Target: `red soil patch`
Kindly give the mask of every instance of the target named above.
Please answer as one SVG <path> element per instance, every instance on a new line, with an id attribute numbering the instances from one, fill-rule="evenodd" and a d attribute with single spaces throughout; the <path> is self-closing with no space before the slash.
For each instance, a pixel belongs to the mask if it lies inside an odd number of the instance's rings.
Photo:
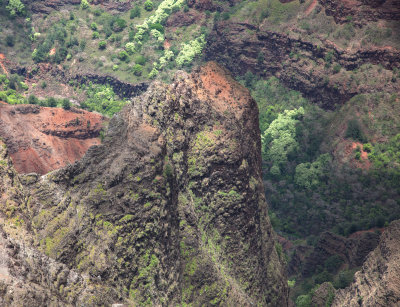
<path id="1" fill-rule="evenodd" d="M 170 49 L 171 45 L 168 40 L 165 40 L 164 43 L 164 49 Z"/>
<path id="2" fill-rule="evenodd" d="M 246 108 L 250 106 L 249 102 L 253 101 L 248 90 L 234 80 L 232 78 L 224 69 L 214 62 L 211 62 L 201 68 L 200 71 L 196 77 L 200 82 L 201 90 L 199 93 L 199 97 L 213 102 L 213 107 L 220 112 L 224 112 L 229 110 L 234 112 L 237 117 L 240 117 Z"/>
<path id="3" fill-rule="evenodd" d="M 317 4 L 318 3 L 317 0 L 313 0 L 310 6 L 306 9 L 305 14 L 307 16 L 313 11 Z"/>
<path id="4" fill-rule="evenodd" d="M 4 62 L 6 58 L 5 58 L 4 54 L 0 53 L 0 65 L 2 68 L 5 74 L 8 76 L 8 72 L 6 68 L 5 67 L 3 62 Z"/>
<path id="5" fill-rule="evenodd" d="M 0 104 L 0 136 L 4 141 L 7 146 L 15 167 L 18 172 L 23 173 L 35 172 L 40 174 L 44 174 L 51 171 L 65 166 L 82 158 L 90 146 L 101 144 L 98 136 L 105 118 L 101 115 L 81 110 L 71 110 L 67 111 L 59 108 L 51 108 L 28 105 L 16 105 Z"/>

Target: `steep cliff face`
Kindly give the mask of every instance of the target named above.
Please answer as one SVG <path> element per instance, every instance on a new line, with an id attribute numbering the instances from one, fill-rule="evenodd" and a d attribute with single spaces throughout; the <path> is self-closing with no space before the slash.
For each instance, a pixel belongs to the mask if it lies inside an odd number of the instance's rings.
<path id="1" fill-rule="evenodd" d="M 400 20 L 400 5 L 398 1 L 394 0 L 344 0 L 319 0 L 320 4 L 325 7 L 328 16 L 334 16 L 336 22 L 348 22 L 349 17 L 350 15 L 352 20 L 359 24 L 365 24 L 371 21 L 377 21 L 378 19 L 393 20 Z"/>
<path id="2" fill-rule="evenodd" d="M 391 223 L 382 235 L 380 242 L 376 249 L 370 253 L 361 270 L 355 274 L 354 281 L 348 288 L 338 291 L 332 306 L 398 306 L 400 302 L 400 246 L 399 242 L 400 234 L 400 221 L 396 221 Z"/>
<path id="3" fill-rule="evenodd" d="M 276 76 L 288 87 L 301 92 L 312 101 L 319 102 L 324 108 L 333 109 L 338 104 L 342 104 L 357 94 L 375 91 L 398 92 L 400 88 L 399 81 L 393 80 L 391 72 L 375 72 L 375 76 L 380 74 L 382 79 L 390 81 L 377 84 L 365 81 L 365 75 L 362 82 L 356 81 L 356 70 L 360 70 L 361 66 L 369 63 L 392 69 L 399 66 L 400 60 L 400 50 L 389 47 L 353 48 L 341 48 L 334 42 L 317 35 L 321 42 L 316 43 L 314 39 L 303 38 L 303 29 L 290 28 L 283 31 L 272 30 L 268 22 L 257 25 L 247 22 L 228 21 L 216 23 L 209 39 L 206 54 L 206 58 L 220 62 L 236 75 L 243 75 L 249 71 L 265 77 Z M 338 64 L 339 71 L 335 72 L 331 68 Z"/>
<path id="4" fill-rule="evenodd" d="M 64 304 L 78 304 L 97 305 L 121 302 L 130 303 L 148 303 L 156 305 L 202 304 L 288 306 L 288 290 L 280 253 L 275 246 L 275 236 L 269 221 L 261 178 L 260 136 L 257 107 L 247 90 L 238 84 L 213 62 L 189 75 L 180 71 L 171 85 L 154 83 L 145 94 L 135 99 L 111 120 L 104 144 L 90 148 L 81 161 L 40 178 L 32 175 L 23 177 L 28 199 L 25 207 L 20 204 L 22 214 L 28 215 L 26 229 L 33 229 L 32 240 L 45 255 L 70 270 L 51 280 L 50 293 Z M 76 284 L 68 277 L 72 271 L 79 275 Z"/>
<path id="5" fill-rule="evenodd" d="M 14 105 L 0 104 L 0 138 L 2 138 L 7 146 L 17 172 L 24 173 L 34 172 L 40 174 L 44 174 L 55 169 L 63 167 L 69 163 L 73 163 L 81 158 L 85 153 L 89 147 L 100 144 L 99 134 L 105 119 L 102 115 L 76 109 L 66 110 L 59 108 L 49 108 L 32 105 Z"/>

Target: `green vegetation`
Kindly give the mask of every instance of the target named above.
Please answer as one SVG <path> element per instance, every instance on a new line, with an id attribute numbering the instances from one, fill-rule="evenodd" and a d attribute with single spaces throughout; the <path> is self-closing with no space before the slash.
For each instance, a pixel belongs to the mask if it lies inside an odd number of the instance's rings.
<path id="1" fill-rule="evenodd" d="M 97 85 L 90 82 L 87 85 L 83 84 L 81 85 L 80 90 L 85 92 L 87 99 L 81 103 L 81 107 L 90 111 L 96 111 L 105 115 L 110 116 L 122 109 L 122 107 L 128 102 L 125 100 L 120 100 L 114 92 L 111 86 L 107 85 Z"/>
<path id="2" fill-rule="evenodd" d="M 321 233 L 321 229 L 330 230 L 343 235 L 347 235 L 358 230 L 381 226 L 385 223 L 400 217 L 400 200 L 398 157 L 400 150 L 396 144 L 399 139 L 392 131 L 399 131 L 400 127 L 392 126 L 392 130 L 386 125 L 389 115 L 391 123 L 399 123 L 396 99 L 391 96 L 373 95 L 355 97 L 342 108 L 334 113 L 323 110 L 310 103 L 297 92 L 288 90 L 280 84 L 277 79 L 259 80 L 251 73 L 247 73 L 240 81 L 250 87 L 252 96 L 256 99 L 260 110 L 260 126 L 263 139 L 263 160 L 267 202 L 270 204 L 271 218 L 276 230 L 294 238 L 304 238 Z M 368 158 L 372 163 L 370 170 L 361 170 L 351 165 L 343 164 L 332 156 L 330 146 L 335 146 L 335 139 L 329 136 L 329 127 L 338 126 L 341 121 L 344 127 L 343 138 L 363 143 L 367 142 L 367 136 L 374 130 L 377 138 L 383 135 L 393 135 L 387 142 L 366 144 L 365 152 L 369 151 Z M 360 159 L 358 163 L 364 163 L 359 150 L 357 157 L 351 152 L 351 159 Z M 353 118 L 357 112 L 366 116 Z M 369 120 L 374 115 L 374 121 Z"/>

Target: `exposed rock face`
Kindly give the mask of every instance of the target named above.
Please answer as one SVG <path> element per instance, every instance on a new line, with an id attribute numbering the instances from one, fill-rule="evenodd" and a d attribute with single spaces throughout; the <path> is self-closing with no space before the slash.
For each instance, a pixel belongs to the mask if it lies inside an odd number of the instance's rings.
<path id="1" fill-rule="evenodd" d="M 21 205 L 22 214 L 28 215 L 27 229 L 34 229 L 33 239 L 39 250 L 68 268 L 63 277 L 77 272 L 81 284 L 71 284 L 67 277 L 50 280 L 57 286 L 49 288 L 53 296 L 59 298 L 65 304 L 108 305 L 116 302 L 135 304 L 145 303 L 170 306 L 191 302 L 195 306 L 212 304 L 234 306 L 288 306 L 288 289 L 280 258 L 275 247 L 275 236 L 269 221 L 261 178 L 260 136 L 257 107 L 247 90 L 237 83 L 215 64 L 211 63 L 190 75 L 180 71 L 171 85 L 154 83 L 144 95 L 135 99 L 111 120 L 103 145 L 91 147 L 82 160 L 68 167 L 42 177 L 28 176 L 23 178 L 29 194 L 28 208 Z M 17 213 L 10 213 L 10 219 L 14 218 Z M 44 305 L 38 298 L 37 306 Z"/>
<path id="2" fill-rule="evenodd" d="M 311 306 L 320 307 L 330 306 L 333 300 L 335 293 L 335 289 L 331 283 L 327 282 L 325 282 L 318 287 L 314 293 L 312 297 L 311 304 Z"/>
<path id="3" fill-rule="evenodd" d="M 321 236 L 313 252 L 304 260 L 303 275 L 306 276 L 310 276 L 314 271 L 318 265 L 323 266 L 325 261 L 332 255 L 339 255 L 345 263 L 350 267 L 354 267 L 361 266 L 369 253 L 378 245 L 380 235 L 374 232 L 366 232 L 362 234 L 357 238 L 347 238 L 328 232 L 324 232 Z"/>
<path id="4" fill-rule="evenodd" d="M 326 12 L 328 16 L 333 16 L 336 22 L 342 23 L 348 21 L 348 16 L 352 16 L 352 21 L 361 24 L 365 24 L 371 21 L 377 21 L 378 19 L 391 20 L 400 20 L 400 3 L 396 0 L 319 0 L 320 4 L 325 7 Z"/>
<path id="5" fill-rule="evenodd" d="M 351 85 L 351 81 L 345 72 L 334 74 L 330 71 L 325 69 L 325 63 L 324 58 L 330 53 L 333 63 L 337 63 L 347 70 L 353 70 L 366 63 L 379 64 L 389 69 L 400 66 L 400 51 L 392 48 L 384 48 L 378 47 L 370 49 L 358 49 L 350 51 L 341 48 L 326 39 L 322 44 L 316 44 L 301 38 L 301 32 L 299 38 L 294 38 L 294 35 L 271 31 L 265 23 L 257 26 L 244 22 L 227 22 L 216 23 L 215 27 L 208 40 L 208 45 L 206 49 L 206 58 L 223 63 L 229 70 L 238 75 L 243 75 L 248 71 L 267 77 L 273 75 L 277 77 L 288 87 L 299 91 L 311 100 L 321 103 L 324 108 L 333 109 L 336 104 L 342 104 L 357 94 L 374 90 L 385 91 L 394 93 L 400 91 L 400 86 L 399 82 L 394 83 L 390 82 L 378 85 L 375 89 L 366 84 L 356 85 Z M 302 57 L 294 57 L 293 54 L 298 54 Z M 262 61 L 258 58 L 261 53 Z M 328 80 L 326 75 L 330 75 Z"/>
<path id="6" fill-rule="evenodd" d="M 60 108 L 50 108 L 31 105 L 16 105 L 0 104 L 0 136 L 4 141 L 8 148 L 16 169 L 19 173 L 29 173 L 33 172 L 41 174 L 63 167 L 68 164 L 80 159 L 85 154 L 89 147 L 100 144 L 99 133 L 105 118 L 101 115 L 80 110 L 73 109 L 68 111 Z"/>
<path id="7" fill-rule="evenodd" d="M 35 1 L 33 0 L 31 6 L 32 12 L 37 13 L 49 14 L 51 11 L 56 10 L 68 5 L 79 5 L 81 2 L 81 0 L 55 0 Z M 131 1 L 127 1 L 103 0 L 94 0 L 92 4 L 99 4 L 108 9 L 109 10 L 113 10 L 126 11 L 132 7 Z"/>
<path id="8" fill-rule="evenodd" d="M 342 307 L 351 306 L 399 306 L 400 302 L 400 220 L 391 223 L 382 235 L 379 244 L 375 250 L 369 254 L 361 270 L 355 274 L 354 281 L 348 288 L 341 290 L 337 292 L 332 306 L 338 306 Z"/>

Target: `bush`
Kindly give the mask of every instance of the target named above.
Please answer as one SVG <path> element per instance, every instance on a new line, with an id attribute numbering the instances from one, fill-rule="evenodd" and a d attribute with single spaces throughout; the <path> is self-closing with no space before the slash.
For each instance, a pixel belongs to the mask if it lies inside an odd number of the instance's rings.
<path id="1" fill-rule="evenodd" d="M 94 22 L 92 22 L 90 26 L 91 29 L 95 31 L 99 28 L 98 27 L 96 23 Z"/>
<path id="2" fill-rule="evenodd" d="M 370 143 L 367 143 L 363 145 L 364 152 L 365 151 L 369 153 L 372 152 L 373 147 L 372 146 Z"/>
<path id="3" fill-rule="evenodd" d="M 24 12 L 24 6 L 20 0 L 9 0 L 9 2 L 6 8 L 10 13 L 11 16 L 15 16 L 16 14 L 20 14 Z"/>
<path id="4" fill-rule="evenodd" d="M 129 57 L 128 53 L 124 50 L 123 50 L 119 52 L 117 57 L 119 57 L 117 58 L 123 61 L 126 61 Z"/>
<path id="5" fill-rule="evenodd" d="M 98 45 L 98 47 L 100 50 L 104 50 L 105 49 L 107 44 L 106 41 L 100 41 Z"/>
<path id="6" fill-rule="evenodd" d="M 143 69 L 142 65 L 138 64 L 135 64 L 132 69 L 132 73 L 133 71 L 134 75 L 139 76 L 142 74 L 143 70 Z"/>
<path id="7" fill-rule="evenodd" d="M 137 64 L 144 65 L 146 63 L 147 59 L 142 55 L 137 55 L 134 59 L 135 63 Z"/>
<path id="8" fill-rule="evenodd" d="M 144 4 L 144 6 L 145 10 L 150 11 L 154 10 L 153 9 L 153 2 L 149 0 L 147 0 Z"/>
<path id="9" fill-rule="evenodd" d="M 126 21 L 124 19 L 118 18 L 112 23 L 112 27 L 113 31 L 117 32 L 121 32 L 126 26 Z"/>
<path id="10" fill-rule="evenodd" d="M 49 107 L 55 107 L 57 106 L 57 102 L 55 98 L 53 97 L 51 97 L 47 99 L 46 104 Z"/>
<path id="11" fill-rule="evenodd" d="M 15 43 L 14 36 L 8 35 L 6 38 L 6 42 L 7 46 L 12 47 L 13 47 Z"/>
<path id="12" fill-rule="evenodd" d="M 335 74 L 340 72 L 341 68 L 341 65 L 339 64 L 335 64 L 333 67 L 333 71 Z"/>
<path id="13" fill-rule="evenodd" d="M 365 136 L 361 129 L 360 125 L 357 119 L 356 118 L 352 118 L 354 119 L 349 120 L 345 136 L 347 138 L 352 138 L 353 140 L 357 140 L 363 143 L 367 141 Z"/>
<path id="14" fill-rule="evenodd" d="M 154 29 L 160 32 L 160 33 L 164 33 L 164 27 L 159 23 L 153 23 L 155 24 L 151 24 L 149 27 L 150 30 Z"/>
<path id="15" fill-rule="evenodd" d="M 71 106 L 69 99 L 65 98 L 62 100 L 62 105 L 63 109 L 68 110 L 72 107 Z"/>
<path id="16" fill-rule="evenodd" d="M 336 289 L 343 289 L 350 285 L 353 279 L 354 273 L 354 271 L 352 270 L 346 270 L 340 272 L 337 278 L 334 282 L 334 284 L 333 284 Z"/>
<path id="17" fill-rule="evenodd" d="M 35 95 L 31 94 L 28 98 L 28 104 L 39 104 L 39 100 Z"/>
<path id="18" fill-rule="evenodd" d="M 88 0 L 81 0 L 81 2 L 80 6 L 82 9 L 86 9 L 89 8 L 89 4 Z"/>
<path id="19" fill-rule="evenodd" d="M 92 33 L 92 38 L 94 39 L 98 39 L 100 36 L 99 32 L 95 31 Z"/>
<path id="20" fill-rule="evenodd" d="M 136 5 L 133 9 L 130 10 L 130 19 L 134 19 L 134 18 L 142 16 L 141 15 L 141 11 L 140 7 Z"/>
<path id="21" fill-rule="evenodd" d="M 135 44 L 132 42 L 128 42 L 127 44 L 126 42 L 125 49 L 128 53 L 132 55 L 135 51 Z"/>
<path id="22" fill-rule="evenodd" d="M 41 86 L 42 89 L 45 89 L 47 87 L 47 83 L 44 81 L 42 81 Z"/>
<path id="23" fill-rule="evenodd" d="M 343 262 L 343 259 L 338 255 L 332 255 L 325 261 L 324 265 L 328 272 L 334 273 L 335 272 L 339 269 Z"/>

